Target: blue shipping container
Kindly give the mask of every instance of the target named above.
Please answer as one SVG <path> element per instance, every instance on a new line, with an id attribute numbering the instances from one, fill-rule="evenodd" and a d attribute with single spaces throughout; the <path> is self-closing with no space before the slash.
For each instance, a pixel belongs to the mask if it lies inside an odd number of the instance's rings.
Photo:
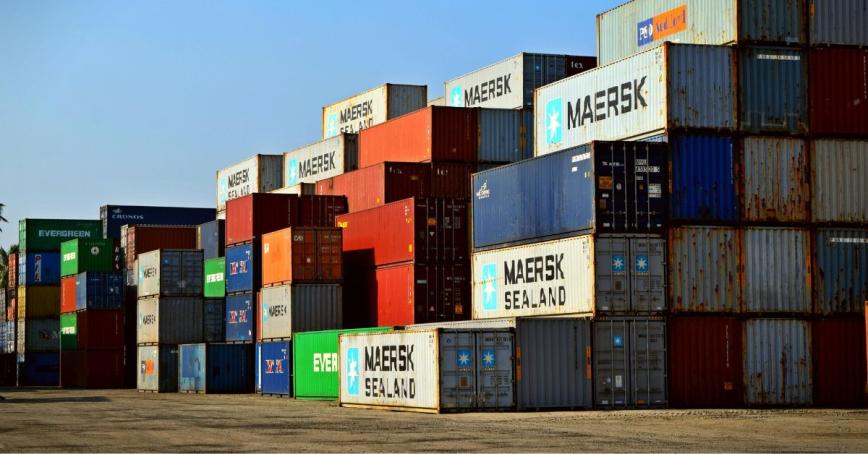
<path id="1" fill-rule="evenodd" d="M 203 300 L 203 333 L 204 341 L 208 343 L 217 342 L 226 342 L 226 337 L 225 333 L 226 326 L 225 322 L 226 318 L 225 302 L 225 298 L 207 298 Z"/>
<path id="2" fill-rule="evenodd" d="M 815 276 L 814 281 L 817 295 L 815 299 L 817 312 L 824 315 L 862 313 L 864 309 L 864 302 L 868 300 L 868 229 L 838 228 L 819 228 L 816 233 L 815 247 L 816 251 L 816 260 L 813 270 Z"/>
<path id="3" fill-rule="evenodd" d="M 32 252 L 19 254 L 18 263 L 18 286 L 41 285 L 59 285 L 60 281 L 60 256 L 59 252 Z"/>
<path id="4" fill-rule="evenodd" d="M 208 208 L 162 207 L 115 205 L 105 205 L 100 208 L 100 214 L 103 230 L 103 236 L 107 238 L 120 239 L 120 230 L 123 225 L 130 224 L 175 225 L 197 225 L 216 219 L 216 209 Z"/>
<path id="5" fill-rule="evenodd" d="M 260 367 L 261 361 L 262 343 L 256 343 L 255 350 L 255 392 L 260 393 L 262 384 L 261 383 L 261 374 Z"/>
<path id="6" fill-rule="evenodd" d="M 252 344 L 184 344 L 179 347 L 180 372 L 179 377 L 179 391 L 184 392 L 211 393 L 249 393 L 253 391 L 254 378 L 253 373 L 254 360 Z"/>
<path id="7" fill-rule="evenodd" d="M 667 206 L 667 144 L 648 142 L 596 142 L 478 173 L 473 176 L 473 244 L 476 249 L 582 233 L 660 233 L 665 226 Z"/>
<path id="8" fill-rule="evenodd" d="M 682 223 L 733 223 L 738 220 L 739 210 L 734 168 L 735 162 L 732 137 L 712 135 L 670 135 L 668 139 L 670 146 L 671 173 L 670 220 Z"/>
<path id="9" fill-rule="evenodd" d="M 52 353 L 30 353 L 24 354 L 24 361 L 18 363 L 19 379 L 20 386 L 59 386 L 60 354 L 56 352 Z"/>
<path id="10" fill-rule="evenodd" d="M 197 240 L 198 248 L 203 250 L 204 259 L 209 259 L 223 257 L 225 252 L 225 221 L 218 219 L 199 225 L 197 231 Z"/>
<path id="11" fill-rule="evenodd" d="M 226 248 L 226 269 L 225 273 L 226 289 L 226 293 L 249 292 L 259 288 L 260 276 L 258 255 L 259 257 L 259 242 L 257 240 L 251 244 L 246 244 L 234 246 Z"/>
<path id="12" fill-rule="evenodd" d="M 119 310 L 123 308 L 124 300 L 124 280 L 123 273 L 119 272 L 115 273 L 97 272 L 87 272 L 76 275 L 76 294 L 75 298 L 76 310 Z"/>
<path id="13" fill-rule="evenodd" d="M 255 307 L 256 308 L 252 293 L 241 293 L 243 294 L 230 295 L 226 297 L 225 336 L 227 342 L 252 342 L 255 327 L 254 322 L 256 319 Z"/>
<path id="14" fill-rule="evenodd" d="M 260 377 L 262 394 L 292 395 L 291 352 L 290 341 L 281 341 L 279 342 L 265 342 L 261 343 L 261 355 L 257 366 Z"/>
<path id="15" fill-rule="evenodd" d="M 759 47 L 745 46 L 739 52 L 739 74 L 741 114 L 741 130 L 748 132 L 787 132 L 795 134 L 807 133 L 807 78 L 805 56 L 803 50 L 777 47 Z"/>
<path id="16" fill-rule="evenodd" d="M 479 109 L 479 133 L 478 162 L 514 162 L 533 157 L 533 126 L 534 122 L 533 109 L 521 109 L 517 110 L 503 109 Z"/>

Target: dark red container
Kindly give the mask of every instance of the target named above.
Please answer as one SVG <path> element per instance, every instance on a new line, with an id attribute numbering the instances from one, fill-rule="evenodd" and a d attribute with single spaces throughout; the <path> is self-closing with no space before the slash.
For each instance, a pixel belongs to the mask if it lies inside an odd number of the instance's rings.
<path id="1" fill-rule="evenodd" d="M 810 55 L 809 76 L 810 106 L 810 130 L 815 135 L 823 134 L 834 135 L 868 135 L 868 79 L 868 49 L 850 48 L 824 48 L 812 48 Z"/>
<path id="2" fill-rule="evenodd" d="M 862 407 L 866 403 L 864 398 L 866 375 L 866 346 L 865 323 L 862 319 L 853 318 L 849 319 L 830 319 L 814 321 L 812 329 L 813 366 L 814 372 L 814 403 L 819 406 L 836 407 Z"/>
<path id="3" fill-rule="evenodd" d="M 85 310 L 77 313 L 77 346 L 79 350 L 104 349 L 124 349 L 124 314 L 122 310 Z"/>
<path id="4" fill-rule="evenodd" d="M 347 213 L 348 209 L 347 198 L 342 195 L 334 196 L 312 195 L 300 195 L 298 227 L 334 227 L 336 216 Z"/>
<path id="5" fill-rule="evenodd" d="M 347 212 L 347 201 L 345 197 L 325 197 L 313 195 L 300 196 L 292 194 L 255 193 L 247 196 L 227 201 L 225 229 L 227 247 L 236 244 L 248 242 L 259 238 L 264 234 L 290 227 L 333 227 L 337 215 Z"/>
<path id="6" fill-rule="evenodd" d="M 411 261 L 421 264 L 465 262 L 469 260 L 468 241 L 468 205 L 464 200 L 428 198 L 410 198 L 366 210 L 338 216 L 337 225 L 343 229 L 343 249 L 345 253 L 370 250 L 372 262 L 364 265 L 368 268 Z"/>
<path id="7" fill-rule="evenodd" d="M 9 253 L 8 256 L 8 260 L 7 264 L 8 268 L 7 281 L 7 288 L 16 288 L 18 284 L 18 277 L 17 273 L 18 267 L 18 253 Z"/>
<path id="8" fill-rule="evenodd" d="M 431 169 L 430 164 L 399 162 L 388 162 L 360 169 L 318 182 L 316 186 L 316 194 L 321 195 L 342 195 L 347 197 L 349 213 L 371 208 L 411 197 L 425 197 L 429 196 L 431 184 Z"/>
<path id="9" fill-rule="evenodd" d="M 476 162 L 478 147 L 478 110 L 472 109 L 438 106 L 427 107 L 363 130 L 359 133 L 359 166 L 363 168 L 380 163 L 392 161 L 415 162 Z"/>
<path id="10" fill-rule="evenodd" d="M 686 408 L 709 407 L 739 407 L 744 405 L 743 372 L 742 322 L 735 318 L 716 316 L 673 317 L 668 322 L 670 403 L 674 407 Z"/>
<path id="11" fill-rule="evenodd" d="M 471 194 L 471 178 L 472 174 L 477 172 L 477 165 L 472 163 L 440 163 L 436 162 L 431 164 L 432 168 L 431 173 L 431 188 L 430 193 L 432 197 L 453 198 L 469 198 Z"/>
<path id="12" fill-rule="evenodd" d="M 160 249 L 196 249 L 196 226 L 169 226 L 147 225 L 134 225 L 127 228 L 126 267 L 130 270 L 134 269 L 134 264 L 138 255 Z"/>
<path id="13" fill-rule="evenodd" d="M 93 350 L 91 351 L 75 351 L 61 352 L 60 377 L 60 386 L 70 388 L 89 388 L 93 389 L 108 388 L 124 388 L 124 355 L 122 350 Z"/>
<path id="14" fill-rule="evenodd" d="M 17 353 L 0 353 L 0 386 L 9 387 L 17 386 Z"/>

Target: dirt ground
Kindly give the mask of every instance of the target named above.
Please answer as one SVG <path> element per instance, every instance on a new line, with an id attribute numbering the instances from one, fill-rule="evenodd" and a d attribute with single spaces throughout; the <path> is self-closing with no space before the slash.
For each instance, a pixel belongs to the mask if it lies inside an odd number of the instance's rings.
<path id="1" fill-rule="evenodd" d="M 434 415 L 341 408 L 334 403 L 303 401 L 245 395 L 238 396 L 167 394 L 141 394 L 133 390 L 91 391 L 45 389 L 41 390 L 0 389 L 0 448 L 0 452 L 41 451 L 487 451 L 868 451 L 868 410 L 674 410 L 602 412 L 480 413 Z"/>

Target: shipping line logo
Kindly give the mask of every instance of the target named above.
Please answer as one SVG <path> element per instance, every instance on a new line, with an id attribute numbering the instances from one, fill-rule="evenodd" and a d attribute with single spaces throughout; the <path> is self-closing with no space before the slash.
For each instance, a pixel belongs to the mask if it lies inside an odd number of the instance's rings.
<path id="1" fill-rule="evenodd" d="M 476 194 L 477 199 L 482 200 L 482 199 L 486 199 L 490 197 L 490 191 L 487 184 L 487 180 L 483 182 L 483 183 L 477 191 Z"/>
<path id="2" fill-rule="evenodd" d="M 638 255 L 635 259 L 635 271 L 638 273 L 647 273 L 649 266 L 649 261 L 647 255 Z"/>
<path id="3" fill-rule="evenodd" d="M 470 350 L 458 350 L 456 357 L 456 365 L 459 370 L 466 370 L 472 368 L 472 354 Z"/>
<path id="4" fill-rule="evenodd" d="M 347 350 L 347 391 L 350 396 L 359 396 L 359 349 L 354 347 Z"/>
<path id="5" fill-rule="evenodd" d="M 641 47 L 656 41 L 660 41 L 667 37 L 687 29 L 687 6 L 683 5 L 637 23 L 637 46 Z"/>
<path id="6" fill-rule="evenodd" d="M 550 100 L 546 103 L 545 114 L 546 144 L 559 144 L 562 140 L 563 103 L 562 98 L 558 97 Z"/>
<path id="7" fill-rule="evenodd" d="M 334 113 L 330 113 L 327 117 L 326 137 L 331 137 L 337 135 L 337 115 Z"/>
<path id="8" fill-rule="evenodd" d="M 482 367 L 485 369 L 494 369 L 496 366 L 496 357 L 494 349 L 482 349 Z"/>
<path id="9" fill-rule="evenodd" d="M 298 159 L 290 159 L 287 164 L 287 186 L 292 186 L 298 183 L 299 176 Z"/>
<path id="10" fill-rule="evenodd" d="M 266 367 L 265 374 L 284 374 L 284 359 L 265 359 Z"/>
<path id="11" fill-rule="evenodd" d="M 497 285 L 496 281 L 497 277 L 497 267 L 495 263 L 484 264 L 482 268 L 483 294 L 483 310 L 492 311 L 497 309 Z"/>
<path id="12" fill-rule="evenodd" d="M 460 85 L 456 85 L 458 86 L 453 87 L 450 93 L 450 105 L 454 107 L 464 107 L 463 92 L 463 87 Z"/>

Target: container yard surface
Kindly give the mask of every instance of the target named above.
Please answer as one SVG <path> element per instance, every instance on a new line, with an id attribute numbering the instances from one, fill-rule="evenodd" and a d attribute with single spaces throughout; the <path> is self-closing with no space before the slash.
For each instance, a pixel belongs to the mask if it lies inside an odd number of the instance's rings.
<path id="1" fill-rule="evenodd" d="M 327 452 L 344 451 L 579 451 L 755 451 L 868 452 L 868 410 L 656 410 L 601 412 L 477 413 L 432 415 L 340 408 L 329 402 L 262 398 L 255 395 L 140 394 L 133 390 L 103 390 L 9 389 L 0 389 L 0 429 L 0 452 L 49 451 L 153 452 L 180 451 L 284 452 L 301 451 Z"/>

